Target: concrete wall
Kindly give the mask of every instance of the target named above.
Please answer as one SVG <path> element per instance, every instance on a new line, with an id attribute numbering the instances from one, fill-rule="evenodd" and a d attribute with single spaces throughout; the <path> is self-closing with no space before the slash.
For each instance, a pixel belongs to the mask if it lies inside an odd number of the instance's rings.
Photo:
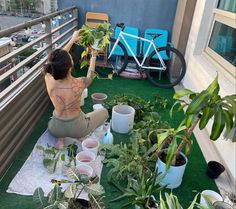
<path id="1" fill-rule="evenodd" d="M 209 1 L 202 0 L 198 0 L 196 6 L 190 33 L 185 56 L 187 64 L 187 72 L 183 82 L 184 86 L 191 89 L 195 91 L 200 91 L 206 88 L 213 80 L 218 72 L 219 78 L 219 83 L 221 88 L 220 92 L 222 96 L 236 93 L 236 78 L 214 62 L 210 58 L 205 52 L 205 47 L 208 39 L 212 24 L 212 20 L 213 16 L 211 11 L 215 6 L 216 2 L 215 0 Z M 212 142 L 217 151 L 227 168 L 231 176 L 235 181 L 236 177 L 236 164 L 235 160 L 236 152 L 236 143 L 232 143 L 231 141 L 227 141 L 220 139 L 215 142 Z M 207 128 L 208 134 L 210 131 L 211 125 Z M 203 140 L 209 140 L 204 138 Z"/>
<path id="2" fill-rule="evenodd" d="M 119 22 L 124 22 L 127 26 L 131 26 L 138 27 L 141 31 L 141 35 L 145 29 L 151 27 L 155 28 L 159 28 L 168 30 L 171 35 L 173 23 L 175 15 L 176 7 L 178 0 L 76 0 L 70 1 L 58 0 L 59 9 L 65 8 L 70 6 L 75 5 L 79 8 L 79 27 L 85 22 L 85 15 L 87 11 L 96 12 L 101 12 L 109 14 L 110 19 L 113 26 Z"/>

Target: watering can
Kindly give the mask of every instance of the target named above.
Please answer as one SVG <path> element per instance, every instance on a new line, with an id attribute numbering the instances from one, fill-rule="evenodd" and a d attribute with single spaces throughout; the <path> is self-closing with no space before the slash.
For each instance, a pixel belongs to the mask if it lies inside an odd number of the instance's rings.
<path id="1" fill-rule="evenodd" d="M 113 144 L 113 136 L 111 132 L 110 125 L 109 124 L 105 124 L 109 127 L 107 127 L 107 131 L 104 136 L 102 140 L 102 144 Z"/>

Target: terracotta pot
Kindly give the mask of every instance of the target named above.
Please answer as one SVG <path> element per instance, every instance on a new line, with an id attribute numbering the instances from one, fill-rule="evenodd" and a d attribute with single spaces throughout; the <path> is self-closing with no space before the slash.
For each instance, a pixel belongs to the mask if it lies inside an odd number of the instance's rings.
<path id="1" fill-rule="evenodd" d="M 92 100 L 94 104 L 101 104 L 105 102 L 107 98 L 107 95 L 103 93 L 93 93 L 91 96 Z"/>

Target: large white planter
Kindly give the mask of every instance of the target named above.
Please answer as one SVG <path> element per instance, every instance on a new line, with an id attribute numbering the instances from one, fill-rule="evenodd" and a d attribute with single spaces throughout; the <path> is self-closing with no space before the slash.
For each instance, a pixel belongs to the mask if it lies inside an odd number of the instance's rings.
<path id="1" fill-rule="evenodd" d="M 207 207 L 208 206 L 206 201 L 205 201 L 204 197 L 206 197 L 210 200 L 212 204 L 217 201 L 223 201 L 223 199 L 221 195 L 214 191 L 210 190 L 205 190 L 201 192 L 200 205 L 205 206 L 203 207 Z"/>
<path id="2" fill-rule="evenodd" d="M 168 184 L 167 188 L 171 189 L 176 188 L 182 183 L 182 180 L 184 173 L 188 160 L 186 156 L 182 153 L 181 154 L 185 159 L 185 164 L 181 166 L 170 166 L 169 170 L 168 170 L 166 175 L 164 179 L 161 181 L 161 185 L 165 185 Z M 166 164 L 163 162 L 158 158 L 158 160 L 156 164 L 157 169 L 159 173 L 165 173 L 166 171 Z"/>
<path id="3" fill-rule="evenodd" d="M 134 120 L 135 110 L 133 107 L 126 105 L 117 105 L 113 107 L 112 112 L 112 128 L 115 132 L 120 133 L 127 133 L 133 128 Z"/>

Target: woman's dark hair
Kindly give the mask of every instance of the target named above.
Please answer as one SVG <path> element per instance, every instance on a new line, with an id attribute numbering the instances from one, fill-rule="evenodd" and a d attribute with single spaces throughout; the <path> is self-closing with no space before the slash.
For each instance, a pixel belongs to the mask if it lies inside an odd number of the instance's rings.
<path id="1" fill-rule="evenodd" d="M 55 80 L 58 80 L 63 79 L 67 77 L 69 71 L 73 64 L 71 58 L 71 57 L 68 52 L 62 49 L 56 49 L 49 54 L 47 62 L 44 66 L 44 74 L 49 73 L 53 76 Z"/>

